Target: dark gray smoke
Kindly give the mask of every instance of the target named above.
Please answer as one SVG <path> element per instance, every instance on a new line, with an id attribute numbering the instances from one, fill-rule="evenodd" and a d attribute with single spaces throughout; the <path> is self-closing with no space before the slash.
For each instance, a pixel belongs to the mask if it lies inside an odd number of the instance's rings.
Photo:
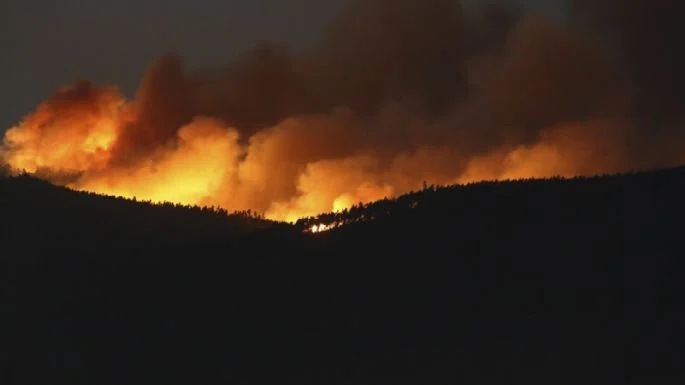
<path id="1" fill-rule="evenodd" d="M 685 24 L 682 19 L 685 14 L 685 2 L 666 0 L 571 0 L 574 19 L 583 23 L 587 29 L 606 44 L 607 49 L 613 50 L 620 70 L 633 87 L 638 99 L 636 107 L 644 119 L 651 119 L 655 123 L 666 123 L 674 118 L 682 118 L 685 99 L 685 55 L 683 55 L 683 36 L 685 36 Z"/>
<path id="2" fill-rule="evenodd" d="M 50 100 L 42 108 L 49 119 L 79 128 L 66 139 L 61 125 L 28 124 L 8 132 L 5 158 L 14 163 L 56 168 L 66 165 L 84 175 L 75 187 L 112 193 L 164 196 L 184 182 L 175 178 L 198 178 L 197 170 L 207 171 L 181 199 L 186 203 L 215 202 L 225 207 L 271 212 L 274 218 L 291 218 L 403 192 L 419 187 L 424 179 L 436 183 L 455 183 L 481 179 L 580 175 L 623 171 L 684 162 L 681 128 L 685 61 L 679 53 L 681 3 L 608 0 L 604 1 L 572 0 L 570 23 L 562 24 L 497 0 L 471 10 L 452 0 L 351 0 L 342 14 L 322 34 L 317 45 L 306 53 L 295 53 L 275 43 L 261 43 L 221 69 L 187 71 L 180 56 L 166 53 L 145 73 L 135 100 L 111 120 L 121 123 L 111 157 L 86 149 L 76 153 L 49 151 L 45 138 L 67 150 L 85 143 L 100 123 L 72 122 L 62 111 L 82 111 L 80 98 L 52 113 Z"/>

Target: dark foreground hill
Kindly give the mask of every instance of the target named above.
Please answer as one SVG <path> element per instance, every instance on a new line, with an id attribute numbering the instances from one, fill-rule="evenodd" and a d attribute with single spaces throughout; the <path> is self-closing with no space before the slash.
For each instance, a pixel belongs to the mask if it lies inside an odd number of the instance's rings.
<path id="1" fill-rule="evenodd" d="M 18 255 L 24 255 L 61 249 L 73 252 L 97 253 L 101 251 L 107 252 L 107 248 L 123 246 L 128 248 L 147 245 L 156 245 L 195 242 L 209 242 L 280 225 L 260 218 L 255 214 L 244 212 L 229 215 L 224 209 L 178 205 L 170 203 L 161 204 L 104 196 L 86 192 L 78 192 L 54 185 L 27 174 L 14 177 L 0 177 L 0 239 Z"/>
<path id="2" fill-rule="evenodd" d="M 293 226 L 259 222 L 259 228 L 214 212 L 183 214 L 105 198 L 52 189 L 32 179 L 1 181 L 3 251 L 0 284 L 1 293 L 0 372 L 3 384 L 438 384 L 685 384 L 685 292 L 682 226 L 685 209 L 685 168 L 626 175 L 481 184 L 427 189 L 398 198 L 304 220 Z M 311 234 L 301 231 L 320 223 L 342 226 L 330 232 Z"/>

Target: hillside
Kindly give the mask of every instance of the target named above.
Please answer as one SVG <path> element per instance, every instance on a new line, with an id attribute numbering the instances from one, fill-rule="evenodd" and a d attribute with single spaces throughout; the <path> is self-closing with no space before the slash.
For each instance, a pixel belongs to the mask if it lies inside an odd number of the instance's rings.
<path id="1" fill-rule="evenodd" d="M 128 247 L 138 244 L 160 245 L 199 241 L 208 242 L 212 240 L 222 239 L 278 225 L 274 222 L 262 219 L 250 212 L 234 213 L 230 215 L 223 209 L 180 205 L 169 203 L 161 204 L 104 196 L 86 192 L 79 192 L 60 187 L 28 175 L 0 177 L 0 212 L 2 216 L 2 237 L 5 241 L 5 246 L 28 254 L 37 247 L 52 249 L 63 247 L 76 250 L 83 246 L 82 251 L 95 253 L 104 246 L 113 247 L 124 245 Z"/>
<path id="2" fill-rule="evenodd" d="M 685 374 L 685 318 L 682 222 L 685 212 L 685 167 L 647 172 L 587 178 L 478 183 L 467 186 L 432 187 L 394 199 L 358 206 L 345 212 L 304 219 L 294 226 L 271 224 L 255 232 L 254 221 L 199 209 L 164 207 L 67 191 L 28 177 L 1 180 L 4 251 L 22 244 L 23 252 L 4 253 L 1 281 L 5 318 L 0 372 L 10 377 L 9 383 L 132 384 L 260 384 L 277 383 L 322 384 L 399 383 L 403 384 L 506 383 L 547 384 L 681 384 Z M 313 235 L 305 230 L 320 223 L 341 227 Z"/>

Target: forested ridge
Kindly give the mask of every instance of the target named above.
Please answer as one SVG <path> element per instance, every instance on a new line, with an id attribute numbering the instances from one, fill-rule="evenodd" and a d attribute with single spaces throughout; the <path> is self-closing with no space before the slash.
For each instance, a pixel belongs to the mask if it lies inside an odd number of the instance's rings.
<path id="1" fill-rule="evenodd" d="M 477 183 L 465 186 L 429 186 L 409 194 L 299 221 L 294 225 L 271 223 L 250 212 L 232 216 L 222 210 L 158 205 L 70 191 L 27 176 L 0 179 L 0 214 L 2 218 L 2 319 L 0 371 L 8 384 L 50 383 L 89 384 L 257 384 L 278 383 L 325 384 L 396 383 L 418 384 L 490 383 L 567 384 L 682 384 L 685 356 L 682 218 L 685 213 L 685 167 L 627 174 L 580 178 Z M 333 225 L 334 229 L 313 235 L 306 230 L 317 224 Z"/>
<path id="2" fill-rule="evenodd" d="M 0 212 L 2 216 L 2 237 L 7 240 L 6 246 L 30 252 L 34 246 L 61 248 L 78 248 L 83 244 L 84 250 L 104 244 L 118 244 L 137 243 L 154 245 L 202 240 L 206 241 L 226 238 L 234 235 L 267 228 L 276 224 L 251 211 L 229 213 L 224 209 L 216 207 L 204 207 L 167 203 L 156 204 L 148 201 L 105 196 L 87 192 L 74 191 L 60 186 L 56 186 L 27 174 L 0 177 Z"/>

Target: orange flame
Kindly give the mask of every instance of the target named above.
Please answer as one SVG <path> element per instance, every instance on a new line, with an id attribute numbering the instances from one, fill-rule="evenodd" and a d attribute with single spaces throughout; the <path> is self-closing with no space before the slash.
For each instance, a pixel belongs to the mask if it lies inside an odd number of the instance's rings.
<path id="1" fill-rule="evenodd" d="M 364 1 L 354 3 L 331 28 L 331 32 L 314 51 L 297 54 L 268 45 L 255 48 L 220 71 L 186 71 L 178 55 L 164 55 L 146 71 L 134 100 L 128 101 L 113 87 L 100 87 L 84 82 L 60 89 L 15 127 L 8 129 L 0 146 L 0 160 L 15 170 L 24 170 L 75 189 L 148 200 L 219 206 L 229 211 L 252 211 L 271 219 L 290 221 L 331 211 L 341 212 L 355 205 L 418 190 L 425 184 L 439 185 L 497 179 L 583 175 L 623 171 L 641 164 L 633 154 L 642 148 L 627 139 L 631 131 L 631 85 L 622 81 L 623 70 L 598 45 L 564 25 L 532 15 L 513 16 L 506 26 L 491 23 L 489 14 L 472 14 L 448 1 Z M 398 33 L 406 38 L 406 44 L 397 44 Z"/>
<path id="2" fill-rule="evenodd" d="M 21 124 L 6 131 L 4 140 L 5 150 L 1 153 L 5 162 L 15 169 L 35 172 L 42 168 L 66 171 L 72 171 L 103 168 L 108 163 L 111 148 L 117 137 L 125 101 L 112 89 L 96 89 L 85 83 L 79 83 L 73 86 L 62 88 L 50 100 L 40 105 L 36 112 L 26 118 Z"/>
<path id="3" fill-rule="evenodd" d="M 377 151 L 368 148 L 352 127 L 363 124 L 348 111 L 340 111 L 327 115 L 308 115 L 294 116 L 251 135 L 246 142 L 241 141 L 241 132 L 216 118 L 197 116 L 174 131 L 170 139 L 159 142 L 150 151 L 129 152 L 121 151 L 132 137 L 155 134 L 141 123 L 139 106 L 124 99 L 114 88 L 98 87 L 83 82 L 59 90 L 19 124 L 6 132 L 0 152 L 0 159 L 14 170 L 25 170 L 74 189 L 160 202 L 168 201 L 182 204 L 220 206 L 230 211 L 249 209 L 271 219 L 290 222 L 324 212 L 341 212 L 358 203 L 365 203 L 419 189 L 426 179 L 433 184 L 465 183 L 487 179 L 511 179 L 529 177 L 569 176 L 612 171 L 620 165 L 605 146 L 608 140 L 596 137 L 617 127 L 611 122 L 600 121 L 560 125 L 544 130 L 537 143 L 513 146 L 501 146 L 475 156 L 463 156 L 456 146 L 420 145 L 413 150 Z M 319 232 L 331 229 L 324 225 L 317 225 L 310 231 Z"/>
<path id="4" fill-rule="evenodd" d="M 112 88 L 96 88 L 86 83 L 60 90 L 20 124 L 6 132 L 0 156 L 12 168 L 48 176 L 69 173 L 79 175 L 64 184 L 73 189 L 160 202 L 220 206 L 229 210 L 251 210 L 264 213 L 267 218 L 291 222 L 303 217 L 331 211 L 342 212 L 358 202 L 365 203 L 417 189 L 421 182 L 430 179 L 438 184 L 464 183 L 486 179 L 509 179 L 527 177 L 569 176 L 601 169 L 606 163 L 587 170 L 589 162 L 581 157 L 591 147 L 573 137 L 585 131 L 583 127 L 565 126 L 554 128 L 535 145 L 496 149 L 483 155 L 472 157 L 459 172 L 443 166 L 460 158 L 444 147 L 424 146 L 414 153 L 401 153 L 392 157 L 389 165 L 384 165 L 381 156 L 368 151 L 341 157 L 331 157 L 315 153 L 297 158 L 312 148 L 302 146 L 319 146 L 329 136 L 340 136 L 342 128 L 330 123 L 333 118 L 293 118 L 253 135 L 247 144 L 241 144 L 239 131 L 216 119 L 199 116 L 176 132 L 175 137 L 131 164 L 112 162 L 120 135 L 135 118 L 131 105 Z M 313 139 L 307 130 L 323 129 L 323 138 Z M 322 232 L 332 228 L 324 224 L 311 227 L 310 232 Z M 289 146 L 300 146 L 300 150 L 291 150 Z"/>
<path id="5" fill-rule="evenodd" d="M 331 230 L 333 227 L 334 226 L 323 224 L 316 224 L 318 225 L 314 225 L 308 230 L 312 233 L 319 233 Z"/>

